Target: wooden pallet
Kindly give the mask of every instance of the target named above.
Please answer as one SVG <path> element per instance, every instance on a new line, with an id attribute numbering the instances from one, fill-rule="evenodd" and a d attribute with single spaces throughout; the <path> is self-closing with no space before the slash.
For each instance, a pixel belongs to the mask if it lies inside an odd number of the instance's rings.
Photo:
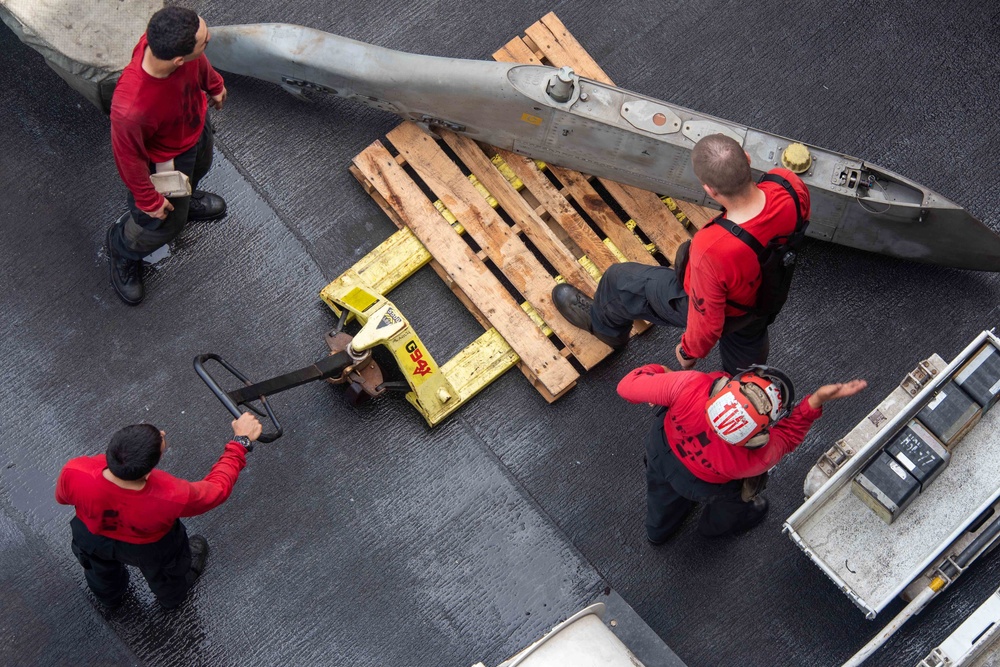
<path id="1" fill-rule="evenodd" d="M 712 217 L 709 211 L 698 206 L 660 198 L 656 194 L 541 163 L 441 129 L 439 139 L 407 121 L 387 134 L 388 145 L 378 140 L 353 159 L 352 173 L 399 228 L 411 230 L 433 258 L 432 267 L 487 330 L 495 328 L 520 359 L 519 368 L 547 400 L 553 401 L 573 386 L 577 378 L 612 352 L 608 346 L 567 322 L 553 306 L 550 295 L 558 281 L 567 281 L 592 296 L 601 274 L 614 262 L 631 261 L 653 265 L 671 262 L 678 246 Z M 552 12 L 494 54 L 495 60 L 571 67 L 582 76 L 611 84 L 609 79 Z"/>

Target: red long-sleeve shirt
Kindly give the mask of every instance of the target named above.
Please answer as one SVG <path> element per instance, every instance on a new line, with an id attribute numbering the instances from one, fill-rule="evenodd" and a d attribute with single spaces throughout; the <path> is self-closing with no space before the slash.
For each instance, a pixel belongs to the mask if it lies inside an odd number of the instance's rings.
<path id="1" fill-rule="evenodd" d="M 58 503 L 75 506 L 77 516 L 91 533 L 133 544 L 145 544 L 155 542 L 165 536 L 178 518 L 203 514 L 224 502 L 230 495 L 240 472 L 246 466 L 245 451 L 242 445 L 231 441 L 205 478 L 197 482 L 190 482 L 156 469 L 152 470 L 142 490 L 124 489 L 103 477 L 103 470 L 107 467 L 105 454 L 74 458 L 65 465 L 57 481 L 56 498 Z"/>
<path id="2" fill-rule="evenodd" d="M 207 104 L 206 91 L 213 96 L 220 94 L 224 88 L 223 80 L 204 55 L 183 65 L 165 78 L 155 78 L 141 67 L 148 39 L 143 34 L 133 52 L 132 59 L 124 69 L 116 86 L 111 107 L 111 144 L 119 174 L 135 198 L 138 208 L 145 211 L 156 210 L 164 201 L 151 184 L 149 164 L 170 160 L 196 145 L 205 123 Z"/>
<path id="3" fill-rule="evenodd" d="M 761 474 L 774 466 L 802 442 L 815 419 L 821 417 L 822 409 L 812 409 L 805 398 L 794 408 L 789 416 L 781 420 L 770 429 L 768 443 L 762 447 L 754 449 L 730 445 L 717 436 L 706 418 L 706 406 L 713 381 L 727 375 L 721 372 L 705 373 L 697 371 L 666 372 L 662 366 L 651 364 L 634 370 L 624 377 L 618 385 L 619 396 L 632 403 L 651 403 L 667 407 L 664 426 L 667 441 L 674 453 L 690 472 L 703 481 L 720 484 Z"/>
<path id="4" fill-rule="evenodd" d="M 689 306 L 686 330 L 681 339 L 683 349 L 690 357 L 701 358 L 706 357 L 721 336 L 726 317 L 745 316 L 745 311 L 727 304 L 727 300 L 750 306 L 754 306 L 761 277 L 759 260 L 752 249 L 720 225 L 715 224 L 704 228 L 695 234 L 691 242 L 688 267 L 682 284 L 689 297 Z M 762 213 L 739 225 L 765 245 L 774 237 L 790 234 L 794 230 L 797 220 L 793 199 L 780 184 L 767 181 L 757 185 L 767 197 Z M 803 218 L 809 219 L 810 197 L 808 189 L 798 176 L 786 169 L 778 168 L 768 172 L 785 177 L 799 196 Z"/>

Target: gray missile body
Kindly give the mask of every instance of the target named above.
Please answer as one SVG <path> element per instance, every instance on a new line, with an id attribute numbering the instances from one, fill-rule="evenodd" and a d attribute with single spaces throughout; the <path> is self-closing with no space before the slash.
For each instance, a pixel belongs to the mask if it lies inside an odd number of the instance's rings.
<path id="1" fill-rule="evenodd" d="M 690 151 L 701 136 L 720 132 L 736 139 L 750 155 L 756 176 L 780 164 L 782 152 L 794 141 L 578 76 L 567 68 L 467 60 L 403 53 L 289 23 L 213 27 L 207 56 L 218 69 L 272 82 L 299 96 L 309 90 L 354 100 L 430 127 L 444 127 L 482 142 L 553 164 L 704 205 L 718 207 L 705 194 L 691 168 Z M 800 175 L 811 191 L 812 213 L 808 233 L 813 237 L 890 256 L 966 269 L 1000 271 L 1000 237 L 957 204 L 907 178 L 854 157 L 807 145 L 812 165 Z"/>

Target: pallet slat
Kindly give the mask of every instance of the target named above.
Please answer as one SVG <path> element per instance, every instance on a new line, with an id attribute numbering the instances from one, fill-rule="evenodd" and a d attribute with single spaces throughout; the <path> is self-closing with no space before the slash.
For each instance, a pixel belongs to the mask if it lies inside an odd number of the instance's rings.
<path id="1" fill-rule="evenodd" d="M 654 266 L 659 264 L 639 238 L 623 225 L 618 215 L 613 211 L 585 177 L 578 172 L 550 165 L 548 167 L 568 192 L 587 213 L 601 230 L 630 261 Z"/>
<path id="2" fill-rule="evenodd" d="M 480 311 L 488 315 L 492 324 L 551 394 L 558 395 L 574 384 L 578 373 L 530 319 L 509 293 L 441 215 L 380 142 L 376 142 L 355 158 L 355 164 L 375 190 L 400 213 L 414 233 L 427 248 L 434 248 L 436 260 Z"/>
<path id="3" fill-rule="evenodd" d="M 519 36 L 511 40 L 500 50 L 504 52 L 499 58 L 500 51 L 492 55 L 495 61 L 502 62 L 512 62 L 525 64 L 540 65 L 541 61 L 536 57 L 534 53 L 524 42 Z"/>
<path id="4" fill-rule="evenodd" d="M 550 12 L 540 19 L 539 23 L 545 25 L 553 36 L 555 40 L 559 42 L 565 52 L 578 61 L 587 63 L 588 72 L 593 72 L 595 76 L 587 76 L 596 80 L 612 81 L 600 66 L 590 55 L 566 27 L 554 12 Z"/>

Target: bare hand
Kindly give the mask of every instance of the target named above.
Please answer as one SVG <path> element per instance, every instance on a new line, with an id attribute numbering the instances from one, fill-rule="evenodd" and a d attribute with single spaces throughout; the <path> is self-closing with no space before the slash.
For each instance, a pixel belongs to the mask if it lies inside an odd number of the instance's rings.
<path id="1" fill-rule="evenodd" d="M 235 436 L 246 436 L 252 441 L 256 441 L 262 432 L 262 426 L 256 416 L 248 412 L 243 414 L 231 423 L 233 430 Z"/>
<path id="2" fill-rule="evenodd" d="M 848 382 L 824 385 L 817 389 L 810 397 L 808 403 L 813 409 L 817 409 L 822 405 L 827 402 L 851 396 L 856 394 L 868 386 L 866 380 L 860 379 L 856 379 Z"/>
<path id="3" fill-rule="evenodd" d="M 675 349 L 675 355 L 678 362 L 682 370 L 687 370 L 692 369 L 695 365 L 698 359 L 685 359 L 681 354 L 682 345 L 679 342 Z"/>
<path id="4" fill-rule="evenodd" d="M 222 109 L 228 95 L 227 89 L 224 87 L 222 92 L 218 95 L 210 96 L 209 104 L 213 109 L 220 110 Z"/>
<path id="5" fill-rule="evenodd" d="M 152 211 L 145 211 L 143 212 L 150 216 L 162 220 L 166 219 L 169 211 L 174 211 L 174 206 L 169 201 L 168 199 L 164 198 L 163 203 L 160 207 Z"/>

